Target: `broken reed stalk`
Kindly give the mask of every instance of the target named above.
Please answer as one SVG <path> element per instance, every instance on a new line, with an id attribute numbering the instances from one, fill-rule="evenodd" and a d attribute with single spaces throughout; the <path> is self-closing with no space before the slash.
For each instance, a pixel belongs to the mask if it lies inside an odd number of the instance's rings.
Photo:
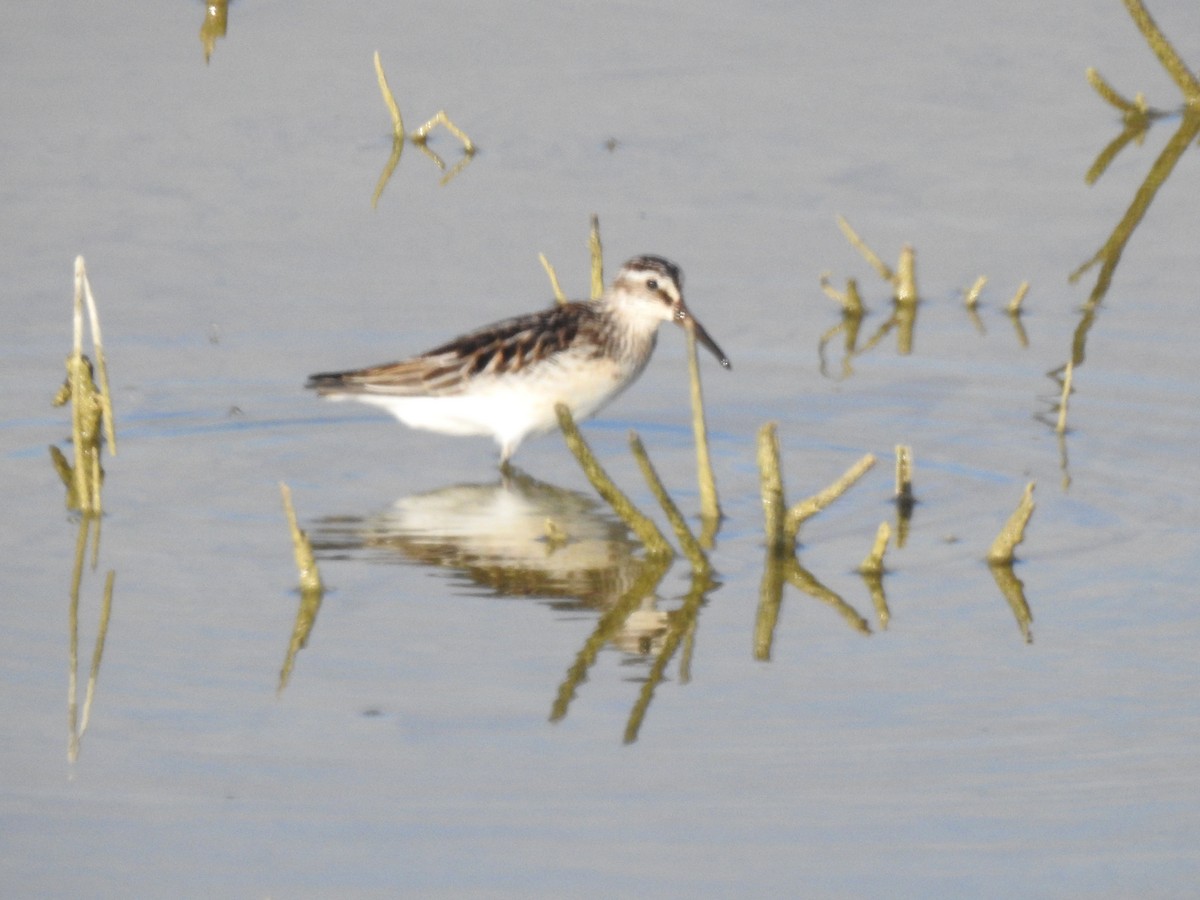
<path id="1" fill-rule="evenodd" d="M 977 307 L 980 295 L 988 280 L 987 275 L 980 275 L 964 295 L 964 303 L 967 309 L 974 311 Z"/>
<path id="2" fill-rule="evenodd" d="M 61 406 L 69 402 L 71 411 L 71 431 L 74 465 L 67 465 L 60 451 L 52 447 L 51 455 L 56 467 L 68 488 L 68 507 L 79 509 L 84 515 L 100 514 L 101 506 L 102 468 L 100 462 L 103 438 L 107 436 L 110 453 L 116 454 L 116 439 L 103 346 L 95 300 L 92 294 L 83 257 L 77 255 L 74 267 L 73 327 L 72 350 L 65 362 L 67 377 L 52 401 L 54 406 Z M 96 366 L 83 354 L 83 310 L 86 302 L 88 308 Z M 96 368 L 100 370 L 101 386 L 97 387 L 94 378 Z"/>
<path id="3" fill-rule="evenodd" d="M 299 527 L 292 501 L 290 488 L 281 481 L 280 486 L 283 502 L 291 533 L 295 558 L 299 573 L 299 580 L 302 591 L 309 592 L 321 592 L 323 588 L 319 572 L 308 536 Z"/>
<path id="4" fill-rule="evenodd" d="M 1094 67 L 1088 67 L 1085 72 L 1086 79 L 1101 97 L 1115 107 L 1125 113 L 1145 115 L 1148 111 L 1148 105 L 1144 97 L 1139 95 L 1136 102 L 1129 101 L 1112 87 L 1100 74 Z"/>
<path id="5" fill-rule="evenodd" d="M 208 65 L 215 48 L 217 40 L 226 36 L 228 23 L 228 0 L 206 0 L 205 6 L 206 12 L 199 34 L 204 54 L 206 65 Z"/>
<path id="6" fill-rule="evenodd" d="M 405 131 L 400 111 L 389 86 L 383 70 L 379 50 L 374 52 L 374 65 L 380 89 L 392 119 L 394 136 L 399 140 L 403 141 L 405 137 Z"/>
<path id="7" fill-rule="evenodd" d="M 865 309 L 858 287 L 857 280 L 853 278 L 848 278 L 846 292 L 845 291 L 846 302 L 844 310 L 847 315 L 853 317 L 860 317 L 864 315 Z"/>
<path id="8" fill-rule="evenodd" d="M 908 504 L 913 502 L 912 480 L 913 476 L 913 462 L 911 448 L 905 445 L 896 445 L 895 450 L 896 459 L 895 480 L 895 498 L 897 502 Z"/>
<path id="9" fill-rule="evenodd" d="M 603 296 L 605 288 L 603 270 L 603 250 L 600 238 L 598 214 L 592 213 L 589 236 L 589 248 L 591 264 L 591 291 L 590 295 L 592 299 L 598 299 Z"/>
<path id="10" fill-rule="evenodd" d="M 674 551 L 654 522 L 639 511 L 629 498 L 617 487 L 600 464 L 583 438 L 566 404 L 558 403 L 555 408 L 561 430 L 567 445 L 579 463 L 589 481 L 601 496 L 638 537 L 650 557 L 671 557 Z"/>
<path id="11" fill-rule="evenodd" d="M 96 359 L 96 370 L 99 377 L 100 400 L 105 436 L 108 442 L 110 455 L 117 456 L 117 448 L 109 383 L 97 307 L 86 271 L 84 259 L 80 254 L 75 262 L 77 291 L 81 281 L 88 312 L 93 348 Z M 81 328 L 77 311 L 75 322 L 76 353 L 80 352 Z"/>
<path id="12" fill-rule="evenodd" d="M 902 307 L 915 307 L 919 299 L 915 279 L 915 251 L 911 244 L 906 244 L 902 247 L 896 272 L 887 266 L 875 252 L 868 246 L 843 217 L 838 215 L 837 222 L 844 235 L 881 277 L 893 286 L 895 303 Z"/>
<path id="13" fill-rule="evenodd" d="M 1065 368 L 1063 384 L 1057 421 L 1055 431 L 1060 436 L 1066 433 L 1067 426 L 1068 400 L 1072 390 L 1073 370 L 1073 360 L 1068 360 Z"/>
<path id="14" fill-rule="evenodd" d="M 882 522 L 878 528 L 873 546 L 868 555 L 859 566 L 860 575 L 877 576 L 884 574 L 883 558 L 891 535 L 891 530 L 888 522 Z"/>
<path id="15" fill-rule="evenodd" d="M 74 266 L 74 285 L 73 308 L 73 335 L 72 342 L 73 354 L 77 357 L 82 357 L 83 331 L 83 313 L 84 281 L 86 277 L 86 267 L 82 255 L 77 255 Z"/>
<path id="16" fill-rule="evenodd" d="M 469 158 L 476 153 L 477 149 L 469 137 L 457 126 L 450 119 L 444 110 L 440 110 L 415 132 L 412 141 L 420 146 L 424 146 L 430 133 L 438 124 L 442 125 L 463 144 L 464 153 Z"/>
<path id="17" fill-rule="evenodd" d="M 848 278 L 845 292 L 837 290 L 832 284 L 827 272 L 820 277 L 820 286 L 825 293 L 842 307 L 843 315 L 860 317 L 864 314 L 865 310 L 858 287 L 856 279 Z"/>
<path id="18" fill-rule="evenodd" d="M 990 565 L 1010 565 L 1014 560 L 1014 549 L 1024 538 L 1024 531 L 1034 509 L 1033 494 L 1036 482 L 1030 482 L 1026 487 L 1020 502 L 993 543 L 986 557 Z"/>
<path id="19" fill-rule="evenodd" d="M 785 503 L 780 465 L 780 450 L 776 423 L 769 422 L 761 426 L 758 435 L 757 458 L 760 474 L 760 483 L 765 522 L 766 543 L 770 556 L 783 556 L 788 549 L 785 530 Z"/>
<path id="20" fill-rule="evenodd" d="M 835 218 L 844 235 L 854 248 L 858 250 L 866 260 L 879 274 L 885 281 L 894 282 L 896 274 L 869 248 L 844 217 L 839 215 Z"/>
<path id="21" fill-rule="evenodd" d="M 695 572 L 706 573 L 712 570 L 709 561 L 699 542 L 688 526 L 684 517 L 664 486 L 645 450 L 644 446 L 636 432 L 631 431 L 629 437 L 631 450 L 652 492 L 658 500 Z"/>
<path id="22" fill-rule="evenodd" d="M 539 254 L 539 259 L 551 283 L 552 288 L 557 303 L 561 305 L 567 303 L 568 299 L 561 287 L 555 269 L 543 252 Z"/>
<path id="23" fill-rule="evenodd" d="M 411 139 L 443 172 L 446 168 L 444 159 L 427 147 L 427 140 L 430 133 L 438 124 L 442 125 L 463 144 L 464 157 L 442 177 L 440 184 L 444 186 L 457 176 L 478 150 L 469 137 L 452 122 L 444 110 L 440 110 L 412 134 Z M 372 200 L 372 207 L 375 207 L 400 158 L 406 138 L 406 132 L 400 112 L 383 70 L 379 51 L 374 52 L 374 65 L 382 96 L 392 118 L 393 130 L 393 145 L 392 152 L 377 184 Z"/>
<path id="24" fill-rule="evenodd" d="M 788 509 L 785 520 L 785 533 L 789 541 L 794 542 L 802 523 L 828 506 L 857 482 L 876 462 L 875 455 L 868 453 L 861 458 L 828 487 Z"/>
<path id="25" fill-rule="evenodd" d="M 1200 80 L 1194 75 L 1163 34 L 1140 0 L 1124 0 L 1126 8 L 1163 67 L 1175 82 L 1190 103 L 1200 102 Z"/>
<path id="26" fill-rule="evenodd" d="M 1018 316 L 1021 312 L 1021 305 L 1029 290 L 1030 286 L 1029 281 L 1025 281 L 1020 284 L 1016 293 L 1009 302 L 1006 308 L 1007 313 L 1011 316 Z"/>
<path id="27" fill-rule="evenodd" d="M 715 521 L 720 519 L 721 515 L 708 441 L 695 333 L 692 327 L 686 328 L 693 429 L 697 458 L 697 468 L 701 515 L 702 519 Z"/>
<path id="28" fill-rule="evenodd" d="M 896 275 L 894 282 L 896 303 L 907 306 L 915 305 L 918 300 L 918 296 L 915 279 L 915 253 L 912 245 L 906 244 L 902 247 Z"/>
<path id="29" fill-rule="evenodd" d="M 67 465 L 61 451 L 51 447 L 51 455 L 68 491 L 67 500 L 68 508 L 78 508 L 84 515 L 101 513 L 100 426 L 102 415 L 99 409 L 98 394 L 92 378 L 92 368 L 88 358 L 76 351 L 66 359 L 67 378 L 52 402 L 56 407 L 70 402 L 73 457 L 74 465 Z"/>

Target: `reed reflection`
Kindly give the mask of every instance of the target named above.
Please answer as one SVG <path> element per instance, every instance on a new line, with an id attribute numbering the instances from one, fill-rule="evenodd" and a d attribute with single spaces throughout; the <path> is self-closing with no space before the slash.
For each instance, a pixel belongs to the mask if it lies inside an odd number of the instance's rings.
<path id="1" fill-rule="evenodd" d="M 99 549 L 99 515 L 81 513 L 72 571 L 69 612 L 68 689 L 68 761 L 73 763 L 78 759 L 83 737 L 88 727 L 111 615 L 115 570 L 109 570 L 106 576 L 93 650 L 81 708 L 78 697 L 80 595 L 88 544 L 94 539 L 92 566 L 94 570 Z"/>
<path id="2" fill-rule="evenodd" d="M 69 606 L 68 677 L 68 762 L 76 762 L 89 722 L 111 614 L 115 569 L 107 573 L 94 646 L 82 706 L 78 701 L 79 623 L 82 584 L 86 568 L 96 569 L 99 561 L 104 471 L 100 461 L 104 445 L 112 456 L 116 454 L 116 435 L 98 312 L 83 257 L 78 256 L 74 265 L 73 348 L 66 362 L 67 378 L 52 400 L 53 407 L 70 406 L 72 461 L 55 445 L 49 447 L 51 461 L 66 490 L 66 508 L 79 517 L 72 568 Z M 82 352 L 85 311 L 90 329 L 96 365 Z M 88 564 L 88 544 L 93 550 Z"/>
<path id="3" fill-rule="evenodd" d="M 1184 104 L 1179 113 L 1180 126 L 1168 141 L 1135 194 L 1130 206 L 1109 237 L 1094 256 L 1072 273 L 1070 280 L 1074 282 L 1095 265 L 1100 264 L 1100 271 L 1073 340 L 1071 359 L 1076 366 L 1083 363 L 1086 335 L 1094 319 L 1095 308 L 1108 292 L 1113 275 L 1126 245 L 1184 152 L 1200 134 L 1200 80 L 1193 74 L 1139 0 L 1125 0 L 1125 4 L 1134 22 L 1165 70 L 1183 94 Z M 1084 177 L 1089 186 L 1097 181 L 1120 152 L 1132 142 L 1142 143 L 1152 124 L 1174 114 L 1151 108 L 1140 94 L 1132 101 L 1121 95 L 1092 67 L 1087 72 L 1088 80 L 1100 96 L 1122 114 L 1122 132 L 1103 149 Z"/>
<path id="4" fill-rule="evenodd" d="M 226 36 L 228 21 L 228 10 L 229 0 L 205 0 L 205 16 L 199 34 L 203 49 L 206 64 L 208 64 L 215 49 L 217 40 Z"/>
<path id="5" fill-rule="evenodd" d="M 1096 281 L 1083 308 L 1072 337 L 1067 362 L 1046 373 L 1057 388 L 1054 401 L 1049 402 L 1049 411 L 1038 415 L 1039 419 L 1054 426 L 1059 442 L 1063 490 L 1070 486 L 1065 436 L 1068 432 L 1066 414 L 1073 370 L 1082 365 L 1086 357 L 1086 342 L 1102 302 L 1107 295 L 1124 250 L 1185 151 L 1200 137 L 1200 81 L 1187 66 L 1139 0 L 1125 0 L 1125 4 L 1135 24 L 1163 67 L 1182 93 L 1184 104 L 1178 114 L 1151 108 L 1140 93 L 1131 101 L 1117 91 L 1093 68 L 1088 69 L 1087 78 L 1098 94 L 1121 113 L 1122 130 L 1099 154 L 1084 177 L 1090 186 L 1101 177 L 1121 151 L 1131 143 L 1142 144 L 1152 125 L 1159 121 L 1178 117 L 1180 124 L 1153 163 L 1124 214 L 1097 252 L 1070 275 L 1070 283 L 1076 283 L 1090 270 L 1098 266 Z"/>
<path id="6" fill-rule="evenodd" d="M 308 532 L 319 560 L 356 559 L 378 563 L 412 563 L 444 570 L 464 583 L 484 588 L 499 597 L 526 597 L 543 601 L 556 612 L 596 612 L 596 624 L 570 664 L 553 698 L 549 720 L 562 720 L 603 650 L 609 646 L 647 666 L 624 733 L 626 742 L 635 740 L 657 686 L 664 680 L 666 666 L 682 648 L 679 681 L 687 681 L 691 642 L 702 601 L 717 584 L 708 572 L 694 577 L 690 592 L 673 608 L 661 608 L 658 587 L 673 564 L 671 557 L 647 555 L 643 544 L 594 497 L 545 483 L 511 466 L 496 483 L 455 485 L 398 499 L 385 510 L 366 516 L 332 516 L 315 521 Z"/>
<path id="7" fill-rule="evenodd" d="M 892 314 L 863 345 L 859 344 L 860 329 L 866 312 L 856 281 L 848 278 L 845 292 L 836 289 L 827 274 L 822 276 L 821 285 L 825 293 L 841 305 L 842 321 L 822 335 L 818 343 L 821 373 L 832 378 L 825 357 L 825 347 L 840 333 L 843 337 L 843 354 L 840 379 L 853 374 L 852 359 L 871 350 L 893 331 L 897 332 L 897 351 L 902 355 L 910 355 L 913 349 L 918 305 L 920 301 L 915 278 L 915 251 L 911 245 L 903 246 L 895 270 L 886 265 L 842 216 L 838 216 L 837 222 L 845 237 L 892 290 Z"/>
<path id="8" fill-rule="evenodd" d="M 870 335 L 864 335 L 862 326 L 868 313 L 856 278 L 847 278 L 844 291 L 836 287 L 829 273 L 821 275 L 820 285 L 824 293 L 840 305 L 841 320 L 820 336 L 817 347 L 820 372 L 826 379 L 843 380 L 854 374 L 854 360 L 882 345 L 886 338 L 895 333 L 897 353 L 902 356 L 912 355 L 914 349 L 918 311 L 921 304 L 915 278 L 915 251 L 911 245 L 903 245 L 895 270 L 884 263 L 843 217 L 838 217 L 838 224 L 849 242 L 864 258 L 890 289 L 891 313 Z M 985 336 L 986 329 L 979 311 L 980 294 L 988 279 L 981 275 L 971 286 L 963 291 L 966 314 L 978 333 Z M 1021 303 L 1029 288 L 1026 281 L 1004 308 L 1021 348 L 1028 348 L 1028 339 L 1021 321 Z M 836 371 L 827 358 L 830 346 L 840 337 L 841 361 Z"/>
<path id="9" fill-rule="evenodd" d="M 837 593 L 831 590 L 800 564 L 796 551 L 799 529 L 803 523 L 842 495 L 874 465 L 874 458 L 868 454 L 828 488 L 788 508 L 784 490 L 780 460 L 780 447 L 776 423 L 766 423 L 759 430 L 757 459 L 760 473 L 760 486 L 765 519 L 765 558 L 753 639 L 753 656 L 760 661 L 770 661 L 775 632 L 783 600 L 784 583 L 790 583 L 800 591 L 834 608 L 854 631 L 867 635 L 871 634 L 870 623 Z M 883 568 L 883 547 L 878 538 L 871 557 L 874 561 L 869 572 L 864 566 L 864 574 L 872 577 L 868 584 L 883 628 L 890 617 L 882 584 Z"/>
<path id="10" fill-rule="evenodd" d="M 393 123 L 393 144 L 391 153 L 378 181 L 372 197 L 372 208 L 376 208 L 382 194 L 399 162 L 406 140 L 410 140 L 445 173 L 440 182 L 443 187 L 456 177 L 473 159 L 477 151 L 475 144 L 449 117 L 444 110 L 440 110 L 410 136 L 405 129 L 402 116 L 383 70 L 379 52 L 374 53 L 374 65 L 379 86 Z M 462 143 L 464 156 L 448 171 L 442 157 L 428 147 L 427 143 L 430 133 L 438 126 L 442 127 Z"/>

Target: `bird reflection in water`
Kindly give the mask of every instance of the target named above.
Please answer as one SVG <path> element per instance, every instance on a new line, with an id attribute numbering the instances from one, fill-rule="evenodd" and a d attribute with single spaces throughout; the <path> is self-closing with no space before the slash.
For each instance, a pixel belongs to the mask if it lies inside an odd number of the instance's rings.
<path id="1" fill-rule="evenodd" d="M 641 544 L 591 496 L 541 482 L 513 468 L 503 478 L 492 484 L 462 484 L 401 498 L 380 512 L 366 516 L 328 517 L 314 521 L 309 529 L 314 550 L 320 559 L 358 558 L 374 562 L 409 562 L 447 570 L 499 596 L 540 598 L 557 611 L 608 611 L 635 588 L 641 596 L 608 640 L 629 654 L 655 653 L 667 628 L 668 613 L 656 609 L 655 591 L 661 567 L 640 558 Z"/>

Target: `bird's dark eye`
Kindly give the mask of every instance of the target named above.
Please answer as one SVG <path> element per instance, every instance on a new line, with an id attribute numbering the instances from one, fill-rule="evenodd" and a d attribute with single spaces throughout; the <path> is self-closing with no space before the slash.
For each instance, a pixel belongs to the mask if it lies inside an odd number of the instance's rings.
<path id="1" fill-rule="evenodd" d="M 658 290 L 659 285 L 657 279 L 649 279 L 646 283 L 647 288 L 652 291 Z"/>

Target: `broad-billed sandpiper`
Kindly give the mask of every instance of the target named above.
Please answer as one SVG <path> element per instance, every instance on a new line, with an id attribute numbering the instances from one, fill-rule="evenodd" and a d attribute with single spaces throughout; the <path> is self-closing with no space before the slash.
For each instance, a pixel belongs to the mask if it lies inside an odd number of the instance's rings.
<path id="1" fill-rule="evenodd" d="M 306 385 L 328 399 L 349 399 L 380 406 L 408 426 L 453 435 L 490 435 L 499 443 L 501 466 L 505 465 L 526 436 L 550 431 L 557 426 L 556 403 L 565 403 L 576 420 L 583 420 L 605 406 L 640 375 L 654 351 L 659 324 L 670 320 L 686 328 L 728 369 L 730 361 L 686 307 L 682 293 L 682 272 L 673 262 L 648 254 L 628 260 L 602 298 L 558 305 L 478 329 L 411 359 L 357 370 L 312 375 Z"/>

